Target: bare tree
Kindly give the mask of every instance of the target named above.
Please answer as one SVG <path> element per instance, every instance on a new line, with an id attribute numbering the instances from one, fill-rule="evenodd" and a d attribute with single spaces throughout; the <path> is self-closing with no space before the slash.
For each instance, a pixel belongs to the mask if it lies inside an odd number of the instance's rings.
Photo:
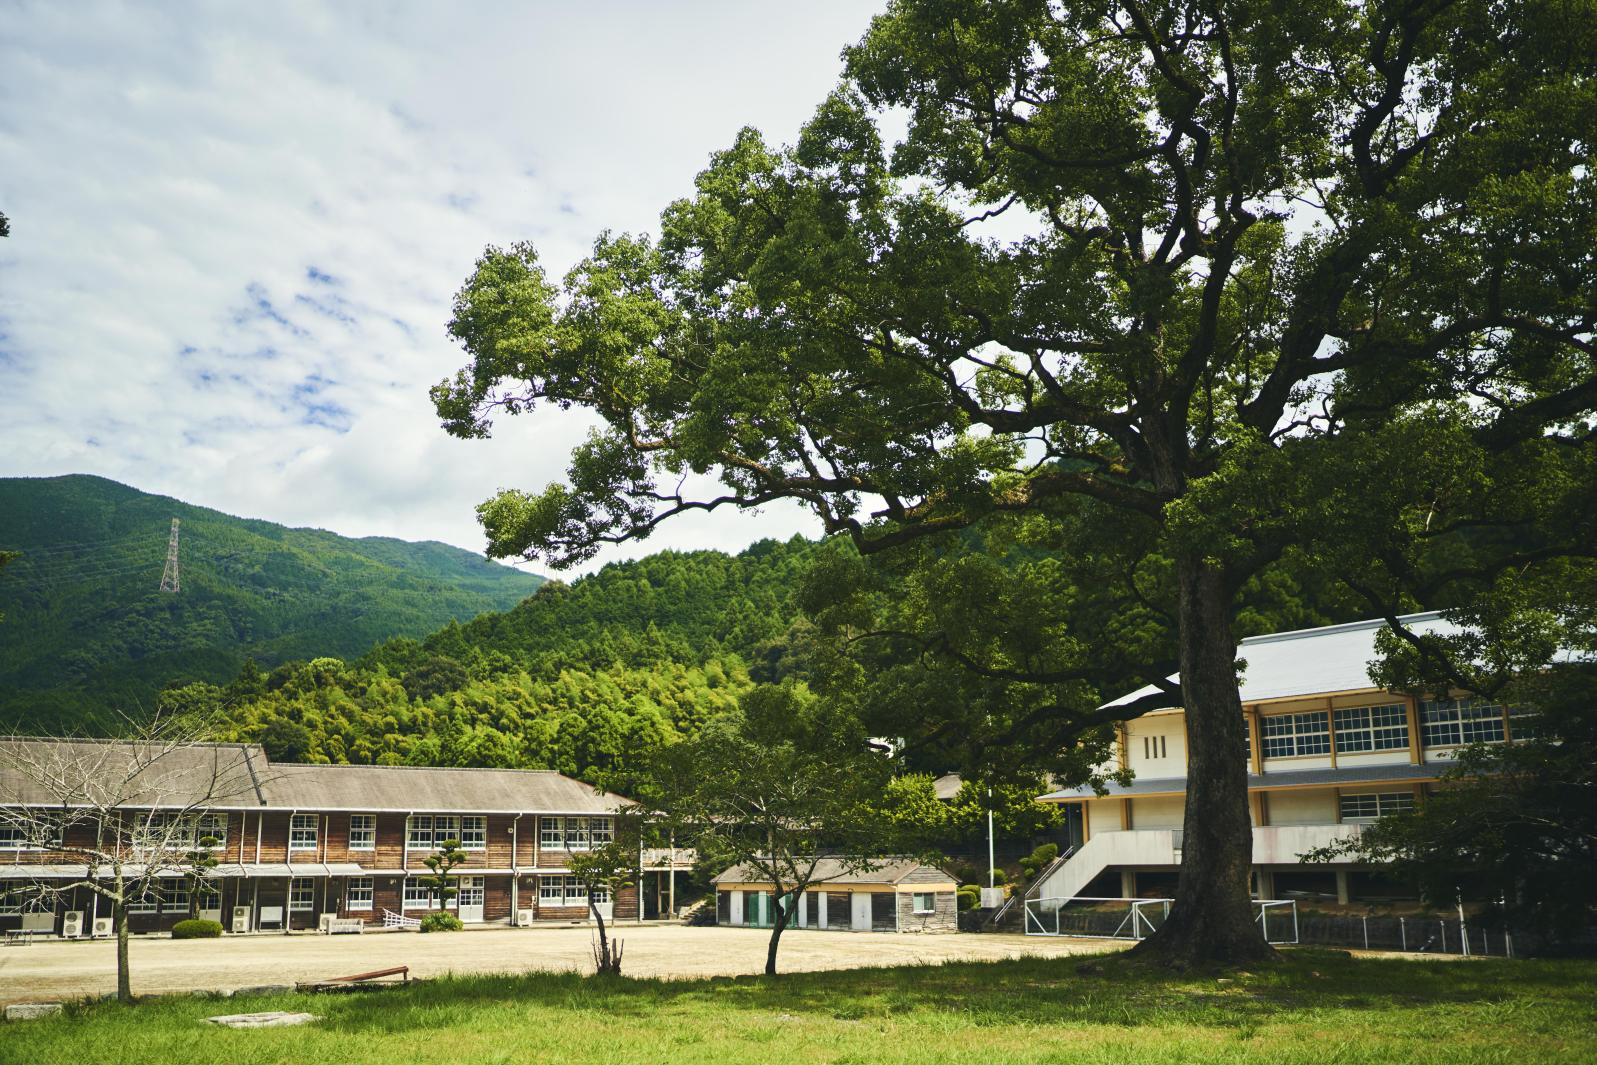
<path id="1" fill-rule="evenodd" d="M 197 881 L 206 837 L 221 841 L 227 835 L 224 809 L 259 804 L 261 782 L 244 746 L 204 743 L 190 730 L 156 722 L 126 740 L 48 739 L 13 737 L 0 738 L 0 831 L 11 838 L 11 846 L 36 852 L 40 860 L 23 891 L 33 899 L 54 902 L 84 889 L 109 903 L 116 931 L 117 994 L 120 1001 L 131 1001 L 128 912 L 131 905 L 161 894 L 163 880 Z"/>

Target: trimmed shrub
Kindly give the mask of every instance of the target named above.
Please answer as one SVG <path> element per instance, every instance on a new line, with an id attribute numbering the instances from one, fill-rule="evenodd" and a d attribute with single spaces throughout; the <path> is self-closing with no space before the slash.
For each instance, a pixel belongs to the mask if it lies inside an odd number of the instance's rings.
<path id="1" fill-rule="evenodd" d="M 994 886 L 1006 884 L 1007 878 L 1005 871 L 1001 868 L 996 868 L 992 874 L 992 881 Z"/>
<path id="2" fill-rule="evenodd" d="M 221 923 L 213 920 L 201 919 L 187 919 L 177 922 L 172 929 L 172 938 L 179 939 L 219 938 L 223 932 L 223 927 Z"/>
<path id="3" fill-rule="evenodd" d="M 1019 863 L 1023 873 L 1028 880 L 1033 879 L 1045 868 L 1058 857 L 1059 849 L 1058 845 L 1054 843 L 1046 843 L 1039 846 L 1027 857 L 1021 859 Z"/>
<path id="4" fill-rule="evenodd" d="M 979 888 L 971 887 L 961 887 L 956 894 L 958 911 L 966 911 L 976 909 L 980 902 Z"/>
<path id="5" fill-rule="evenodd" d="M 445 911 L 433 911 L 421 918 L 419 931 L 423 933 L 438 931 L 463 931 L 463 922 L 456 916 Z"/>

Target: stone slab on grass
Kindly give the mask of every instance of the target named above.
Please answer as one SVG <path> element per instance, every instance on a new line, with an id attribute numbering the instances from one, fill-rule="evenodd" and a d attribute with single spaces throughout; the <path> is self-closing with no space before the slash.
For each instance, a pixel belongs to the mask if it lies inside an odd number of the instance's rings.
<path id="1" fill-rule="evenodd" d="M 317 1020 L 318 1014 L 277 1011 L 265 1012 L 215 1016 L 203 1019 L 205 1023 L 234 1028 L 259 1028 L 301 1025 Z"/>
<path id="2" fill-rule="evenodd" d="M 4 1012 L 5 1020 L 10 1021 L 30 1020 L 63 1013 L 63 1005 L 59 1003 L 19 1003 L 6 1006 Z"/>
<path id="3" fill-rule="evenodd" d="M 230 994 L 234 997 L 274 995 L 292 993 L 295 989 L 292 985 L 284 984 L 269 984 L 234 988 Z"/>

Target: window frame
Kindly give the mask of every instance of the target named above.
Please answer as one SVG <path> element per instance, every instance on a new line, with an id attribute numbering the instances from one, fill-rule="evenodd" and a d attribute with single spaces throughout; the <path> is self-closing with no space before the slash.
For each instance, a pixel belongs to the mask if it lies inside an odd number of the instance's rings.
<path id="1" fill-rule="evenodd" d="M 374 908 L 374 878 L 370 876 L 346 878 L 344 909 L 353 912 L 371 912 Z"/>
<path id="2" fill-rule="evenodd" d="M 1469 697 L 1460 699 L 1422 700 L 1419 706 L 1421 744 L 1427 748 L 1445 748 L 1465 746 L 1474 743 L 1506 743 L 1510 733 L 1508 719 L 1513 715 L 1505 705 L 1478 698 Z M 1483 724 L 1494 724 L 1496 729 L 1482 728 Z M 1495 735 L 1481 735 L 1494 731 Z"/>
<path id="3" fill-rule="evenodd" d="M 914 891 L 912 895 L 912 915 L 923 915 L 936 914 L 936 892 L 928 891 Z M 924 897 L 926 905 L 922 908 L 921 901 Z"/>
<path id="4" fill-rule="evenodd" d="M 1332 711 L 1335 750 L 1339 754 L 1367 754 L 1409 750 L 1409 739 L 1407 706 L 1398 702 L 1374 705 L 1336 708 Z M 1354 746 L 1364 742 L 1367 746 Z"/>
<path id="5" fill-rule="evenodd" d="M 1409 791 L 1393 792 L 1363 792 L 1341 793 L 1338 798 L 1338 816 L 1343 823 L 1368 823 L 1397 813 L 1412 812 L 1416 804 L 1414 792 Z M 1349 802 L 1357 803 L 1360 810 L 1369 802 L 1375 812 L 1349 812 Z"/>
<path id="6" fill-rule="evenodd" d="M 347 844 L 348 850 L 375 850 L 376 830 L 376 814 L 351 814 L 349 820 L 349 830 Z M 362 822 L 358 828 L 356 822 Z M 357 839 L 357 832 L 362 833 Z"/>
<path id="7" fill-rule="evenodd" d="M 316 851 L 319 845 L 319 816 L 313 813 L 309 814 L 293 813 L 290 818 L 288 850 L 291 854 L 296 851 Z M 308 837 L 309 843 L 305 843 L 307 828 L 300 822 L 309 819 Z"/>
<path id="8" fill-rule="evenodd" d="M 459 841 L 462 849 L 475 851 L 487 849 L 487 817 L 483 815 L 465 815 L 459 818 L 459 832 L 456 837 Z"/>
<path id="9" fill-rule="evenodd" d="M 1326 710 L 1315 710 L 1261 716 L 1262 757 L 1266 759 L 1297 757 L 1315 757 L 1330 756 L 1332 749 L 1330 731 L 1330 713 Z M 1273 747 L 1278 747 L 1284 740 L 1291 749 L 1271 751 Z M 1306 723 L 1319 723 L 1323 728 L 1303 728 Z M 1315 749 L 1304 749 L 1312 741 Z"/>
<path id="10" fill-rule="evenodd" d="M 295 913 L 315 912 L 315 877 L 291 877 L 287 896 L 288 912 Z M 302 887 L 304 898 L 299 897 Z"/>

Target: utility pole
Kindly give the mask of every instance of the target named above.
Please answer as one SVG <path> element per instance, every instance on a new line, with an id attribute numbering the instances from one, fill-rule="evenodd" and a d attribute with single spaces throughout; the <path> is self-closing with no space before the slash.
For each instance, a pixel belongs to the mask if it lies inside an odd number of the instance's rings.
<path id="1" fill-rule="evenodd" d="M 179 519 L 174 517 L 171 524 L 167 556 L 159 590 L 164 593 L 178 593 L 180 589 L 179 556 Z"/>

